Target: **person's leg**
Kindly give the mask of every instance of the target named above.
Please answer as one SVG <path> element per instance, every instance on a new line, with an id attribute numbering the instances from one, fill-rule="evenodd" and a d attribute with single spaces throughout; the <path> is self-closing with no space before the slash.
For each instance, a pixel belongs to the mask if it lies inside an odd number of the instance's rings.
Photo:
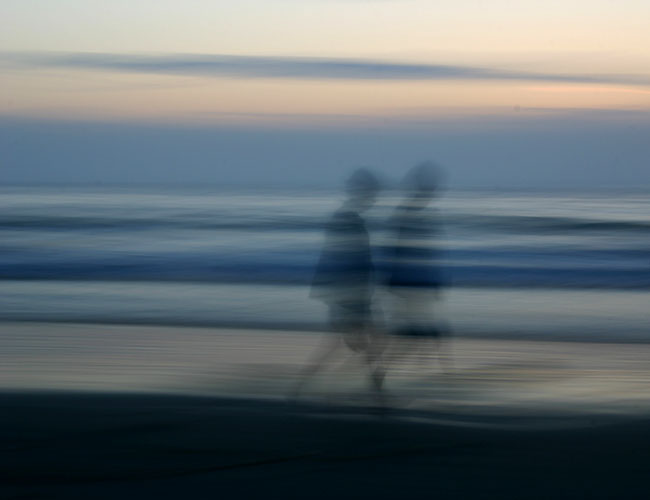
<path id="1" fill-rule="evenodd" d="M 383 387 L 386 371 L 386 361 L 385 356 L 389 347 L 389 336 L 383 331 L 381 327 L 372 322 L 366 326 L 367 337 L 368 341 L 366 352 L 364 354 L 365 360 L 368 370 L 370 385 L 371 389 L 379 400 L 383 401 L 382 395 Z"/>
<path id="2" fill-rule="evenodd" d="M 333 303 L 329 305 L 329 324 L 331 332 L 325 334 L 322 338 L 321 343 L 312 355 L 307 363 L 301 371 L 296 385 L 292 393 L 293 397 L 298 397 L 306 383 L 329 364 L 334 356 L 346 345 L 350 347 L 349 342 L 354 341 L 345 335 L 350 331 L 350 314 L 347 308 Z"/>
<path id="3" fill-rule="evenodd" d="M 292 397 L 298 397 L 301 393 L 304 387 L 314 376 L 328 365 L 333 357 L 341 348 L 343 343 L 340 335 L 336 332 L 328 332 L 323 335 L 321 342 L 299 374 L 297 382 L 292 392 Z"/>

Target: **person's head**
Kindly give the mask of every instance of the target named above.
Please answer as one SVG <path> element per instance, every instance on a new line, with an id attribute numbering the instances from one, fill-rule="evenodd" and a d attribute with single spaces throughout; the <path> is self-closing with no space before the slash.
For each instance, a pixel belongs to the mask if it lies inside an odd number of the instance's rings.
<path id="1" fill-rule="evenodd" d="M 441 170 L 437 164 L 431 161 L 426 161 L 417 164 L 408 171 L 404 178 L 403 185 L 406 192 L 406 196 L 419 204 L 423 205 L 427 203 L 435 196 L 440 184 Z"/>
<path id="2" fill-rule="evenodd" d="M 363 167 L 355 170 L 347 180 L 345 185 L 348 196 L 348 202 L 353 204 L 357 210 L 365 210 L 374 204 L 377 195 L 380 189 L 380 183 L 373 173 L 367 168 Z"/>

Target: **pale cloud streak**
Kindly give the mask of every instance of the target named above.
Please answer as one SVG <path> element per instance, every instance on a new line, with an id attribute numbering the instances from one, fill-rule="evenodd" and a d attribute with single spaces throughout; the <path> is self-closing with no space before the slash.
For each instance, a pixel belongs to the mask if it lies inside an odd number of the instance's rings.
<path id="1" fill-rule="evenodd" d="M 398 81 L 438 81 L 451 80 L 474 81 L 523 81 L 631 85 L 650 86 L 650 77 L 646 75 L 616 74 L 576 74 L 564 72 L 537 72 L 510 70 L 463 65 L 412 63 L 346 58 L 320 58 L 298 57 L 182 54 L 176 55 L 147 55 L 92 53 L 31 52 L 27 53 L 0 53 L 0 61 L 5 65 L 35 68 L 63 68 L 112 72 L 254 79 L 339 80 Z"/>

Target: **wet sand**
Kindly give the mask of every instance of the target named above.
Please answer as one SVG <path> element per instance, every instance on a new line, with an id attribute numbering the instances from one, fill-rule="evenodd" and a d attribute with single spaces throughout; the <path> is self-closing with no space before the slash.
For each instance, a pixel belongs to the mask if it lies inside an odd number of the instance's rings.
<path id="1" fill-rule="evenodd" d="M 0 323 L 0 390 L 45 390 L 97 392 L 130 392 L 272 399 L 284 399 L 295 383 L 299 373 L 322 340 L 322 333 L 211 328 L 34 323 Z M 388 393 L 398 398 L 398 406 L 458 412 L 490 411 L 491 407 L 503 411 L 548 411 L 602 413 L 650 414 L 650 344 L 591 343 L 463 338 L 459 333 L 447 345 L 451 369 L 444 372 L 433 350 L 423 349 L 392 367 L 385 384 Z M 304 397 L 307 401 L 318 402 L 349 400 L 354 405 L 367 397 L 367 376 L 357 358 L 348 351 L 343 351 L 305 388 Z"/>
<path id="2" fill-rule="evenodd" d="M 650 345 L 454 339 L 452 346 L 454 368 L 444 374 L 428 352 L 396 367 L 387 378 L 388 405 L 378 409 L 365 390 L 365 379 L 354 359 L 345 358 L 317 378 L 298 402 L 285 397 L 299 370 L 320 339 L 318 334 L 183 328 L 10 323 L 0 325 L 0 430 L 2 437 L 0 480 L 3 498 L 252 498 L 266 497 L 309 498 L 647 498 L 650 494 Z"/>

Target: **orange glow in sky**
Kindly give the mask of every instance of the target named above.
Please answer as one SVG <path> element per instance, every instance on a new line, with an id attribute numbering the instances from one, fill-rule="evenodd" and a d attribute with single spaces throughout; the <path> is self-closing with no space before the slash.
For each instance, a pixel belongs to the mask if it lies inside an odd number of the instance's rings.
<path id="1" fill-rule="evenodd" d="M 545 2 L 496 0 L 485 5 L 467 0 L 443 4 L 426 0 L 384 1 L 264 0 L 174 2 L 170 0 L 115 1 L 73 0 L 56 5 L 46 0 L 6 0 L 0 7 L 5 28 L 0 35 L 0 46 L 8 53 L 62 51 L 91 54 L 228 54 L 250 56 L 286 56 L 350 58 L 431 64 L 444 64 L 533 73 L 573 73 L 600 75 L 633 74 L 650 82 L 650 55 L 643 49 L 650 46 L 650 2 L 637 0 L 574 2 L 551 0 Z M 552 108 L 650 109 L 650 86 L 637 85 L 535 82 L 477 78 L 465 79 L 422 80 L 259 78 L 138 73 L 96 68 L 84 69 L 3 66 L 0 83 L 7 98 L 0 100 L 0 114 L 16 116 L 52 116 L 139 120 L 222 121 L 228 116 L 278 115 L 325 116 L 348 115 L 396 117 L 402 114 L 466 112 L 518 108 Z"/>

